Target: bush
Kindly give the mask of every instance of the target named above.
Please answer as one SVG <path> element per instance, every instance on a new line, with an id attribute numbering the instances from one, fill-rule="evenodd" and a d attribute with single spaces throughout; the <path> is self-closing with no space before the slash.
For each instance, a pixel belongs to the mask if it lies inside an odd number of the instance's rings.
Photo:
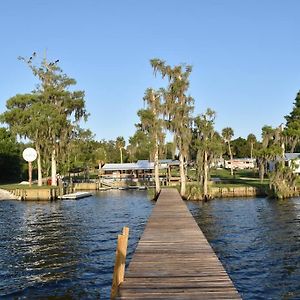
<path id="1" fill-rule="evenodd" d="M 187 185 L 186 190 L 186 200 L 203 200 L 203 191 L 199 184 L 195 183 L 197 184 L 191 184 Z"/>

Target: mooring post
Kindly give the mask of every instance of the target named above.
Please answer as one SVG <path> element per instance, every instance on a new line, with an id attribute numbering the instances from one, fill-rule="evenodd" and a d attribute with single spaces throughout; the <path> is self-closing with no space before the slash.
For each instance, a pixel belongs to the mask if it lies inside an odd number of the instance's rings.
<path id="1" fill-rule="evenodd" d="M 117 248 L 116 252 L 114 269 L 112 285 L 111 294 L 111 299 L 113 299 L 117 296 L 118 290 L 119 285 L 124 281 L 125 267 L 126 258 L 127 250 L 128 243 L 129 229 L 128 227 L 123 227 L 123 231 L 121 235 L 118 235 Z"/>

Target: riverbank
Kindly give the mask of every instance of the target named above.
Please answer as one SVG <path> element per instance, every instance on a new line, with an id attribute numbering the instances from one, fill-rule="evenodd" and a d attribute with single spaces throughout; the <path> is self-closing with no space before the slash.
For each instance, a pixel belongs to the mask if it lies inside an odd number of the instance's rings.
<path id="1" fill-rule="evenodd" d="M 203 195 L 203 191 L 198 184 L 192 183 L 194 184 L 188 184 L 187 187 L 186 196 L 182 198 L 191 201 L 205 201 L 214 199 L 233 198 L 259 197 L 264 197 L 268 196 L 268 189 L 261 187 L 233 185 L 227 184 L 229 185 L 222 185 L 222 187 L 210 186 L 208 190 L 208 194 L 205 198 Z M 299 195 L 299 192 L 295 193 L 295 197 Z M 181 187 L 177 186 L 179 192 Z"/>
<path id="2" fill-rule="evenodd" d="M 298 180 L 293 188 L 291 188 L 283 194 L 278 191 L 274 191 L 270 186 L 270 181 L 267 176 L 261 182 L 257 170 L 235 170 L 233 177 L 230 173 L 230 170 L 222 169 L 213 169 L 211 172 L 211 176 L 208 185 L 207 197 L 203 197 L 203 191 L 196 179 L 195 173 L 189 173 L 189 182 L 187 183 L 186 196 L 186 200 L 206 200 L 218 198 L 239 197 L 267 197 L 280 199 L 287 198 L 298 197 L 300 194 L 300 181 Z"/>
<path id="3" fill-rule="evenodd" d="M 42 186 L 38 186 L 35 184 L 31 186 L 22 184 L 16 184 L 11 184 L 1 185 L 0 188 L 3 191 L 0 196 L 0 200 L 10 199 L 19 200 L 38 200 L 38 201 L 42 200 L 47 201 L 52 200 L 56 200 L 63 196 L 63 195 L 72 193 L 78 191 L 84 190 L 97 191 L 101 190 L 105 190 L 108 188 L 103 188 L 97 183 L 77 183 L 71 186 L 67 187 L 56 187 L 44 185 Z"/>
<path id="4" fill-rule="evenodd" d="M 3 189 L 0 189 L 0 200 L 18 200 L 18 197 L 14 195 L 8 191 Z"/>

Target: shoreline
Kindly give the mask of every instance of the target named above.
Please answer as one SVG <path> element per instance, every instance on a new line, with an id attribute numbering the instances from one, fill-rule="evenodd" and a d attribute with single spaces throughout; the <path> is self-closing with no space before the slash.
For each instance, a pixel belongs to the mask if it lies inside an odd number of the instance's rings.
<path id="1" fill-rule="evenodd" d="M 209 190 L 209 197 L 206 199 L 199 198 L 199 195 L 195 195 L 192 197 L 184 197 L 184 200 L 191 201 L 208 201 L 214 199 L 238 198 L 261 197 L 268 197 L 268 191 L 265 189 L 260 187 L 246 186 L 240 186 L 236 187 L 230 186 L 225 186 L 221 187 L 211 187 Z M 46 200 L 56 200 L 60 195 L 59 190 L 49 188 L 37 189 L 28 189 L 25 187 L 23 188 L 15 189 L 11 190 L 1 189 L 0 187 L 0 200 L 26 200 L 35 201 Z M 295 189 L 288 198 L 296 197 L 300 197 L 300 189 Z M 92 189 L 86 189 L 84 190 L 96 191 L 93 187 Z M 168 188 L 167 186 L 162 188 Z"/>
<path id="2" fill-rule="evenodd" d="M 18 197 L 13 195 L 13 194 L 6 190 L 2 189 L 0 189 L 0 201 L 5 200 L 19 200 Z"/>

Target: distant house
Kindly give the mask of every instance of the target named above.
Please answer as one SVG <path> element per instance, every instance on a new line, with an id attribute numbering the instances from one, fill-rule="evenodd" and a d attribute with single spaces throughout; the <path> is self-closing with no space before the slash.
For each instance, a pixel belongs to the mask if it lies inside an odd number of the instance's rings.
<path id="1" fill-rule="evenodd" d="M 285 166 L 287 166 L 293 169 L 293 173 L 300 174 L 300 153 L 285 153 L 284 158 Z M 279 163 L 277 162 L 282 161 L 282 158 L 281 158 L 274 161 L 269 161 L 268 163 L 268 167 L 269 171 L 274 171 L 275 169 L 276 163 Z"/>
<path id="2" fill-rule="evenodd" d="M 211 162 L 210 167 L 217 168 L 223 168 L 225 164 L 225 160 L 222 158 L 216 158 Z"/>
<path id="3" fill-rule="evenodd" d="M 253 169 L 255 166 L 255 159 L 247 158 L 237 158 L 239 159 L 225 160 L 225 161 L 224 165 L 225 169 Z"/>

